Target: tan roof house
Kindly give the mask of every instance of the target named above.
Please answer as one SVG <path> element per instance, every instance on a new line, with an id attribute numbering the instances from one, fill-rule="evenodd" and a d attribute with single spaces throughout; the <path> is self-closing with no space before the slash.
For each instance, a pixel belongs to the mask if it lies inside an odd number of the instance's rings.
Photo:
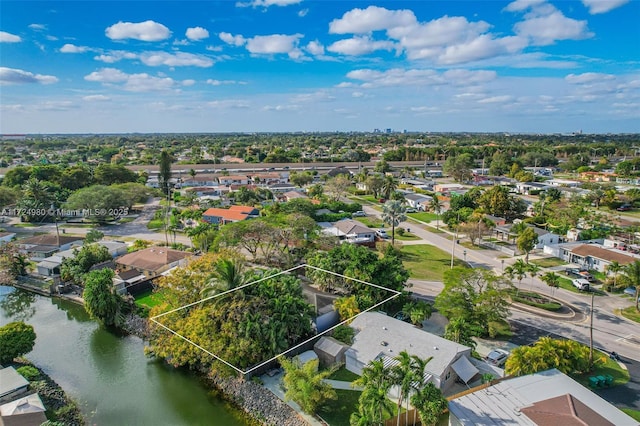
<path id="1" fill-rule="evenodd" d="M 35 393 L 8 403 L 0 405 L 0 425 L 7 426 L 38 426 L 47 421 L 45 413 L 46 410 L 42 401 L 37 393 Z"/>
<path id="2" fill-rule="evenodd" d="M 165 247 L 160 247 L 156 246 L 127 254 L 116 259 L 115 261 L 118 272 L 122 272 L 131 270 L 135 270 L 143 274 L 148 278 L 157 277 L 168 270 L 185 264 L 192 253 L 172 249 Z"/>

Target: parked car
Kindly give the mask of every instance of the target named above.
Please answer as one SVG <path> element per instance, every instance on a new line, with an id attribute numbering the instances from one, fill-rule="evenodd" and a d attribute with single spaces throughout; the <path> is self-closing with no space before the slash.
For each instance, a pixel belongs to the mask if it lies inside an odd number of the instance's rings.
<path id="1" fill-rule="evenodd" d="M 489 363 L 498 367 L 502 367 L 505 363 L 507 359 L 510 354 L 509 352 L 501 349 L 494 349 L 485 357 L 485 361 Z"/>
<path id="2" fill-rule="evenodd" d="M 634 297 L 636 293 L 636 288 L 634 287 L 629 287 L 624 289 L 624 294 Z"/>
<path id="3" fill-rule="evenodd" d="M 384 239 L 388 239 L 389 237 L 385 229 L 379 229 L 375 231 L 375 233 L 379 238 Z"/>
<path id="4" fill-rule="evenodd" d="M 596 281 L 595 280 L 595 278 L 587 271 L 580 271 L 578 274 L 583 278 L 590 282 Z"/>
<path id="5" fill-rule="evenodd" d="M 418 211 L 417 209 L 413 208 L 407 208 L 406 211 L 406 213 L 417 213 Z"/>
<path id="6" fill-rule="evenodd" d="M 620 211 L 628 211 L 632 209 L 632 205 L 628 204 L 624 204 L 620 206 L 615 210 Z"/>
<path id="7" fill-rule="evenodd" d="M 580 270 L 575 268 L 567 268 L 565 271 L 565 273 L 569 276 L 580 277 Z"/>
<path id="8" fill-rule="evenodd" d="M 352 212 L 352 217 L 365 217 L 367 216 L 365 212 L 363 211 L 357 211 L 353 213 Z"/>
<path id="9" fill-rule="evenodd" d="M 590 282 L 583 278 L 578 278 L 572 280 L 573 285 L 579 290 L 584 291 L 589 291 L 590 289 Z"/>

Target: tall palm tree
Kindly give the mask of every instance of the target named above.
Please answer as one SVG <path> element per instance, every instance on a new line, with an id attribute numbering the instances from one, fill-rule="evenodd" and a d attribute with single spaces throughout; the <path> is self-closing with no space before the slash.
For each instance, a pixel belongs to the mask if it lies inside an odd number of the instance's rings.
<path id="1" fill-rule="evenodd" d="M 518 279 L 518 286 L 517 291 L 519 291 L 521 285 L 521 281 L 527 276 L 528 268 L 528 264 L 524 261 L 522 259 L 518 259 L 515 263 L 509 266 L 504 270 L 505 274 L 511 278 L 511 279 L 516 278 Z"/>
<path id="2" fill-rule="evenodd" d="M 530 290 L 532 289 L 533 283 L 534 278 L 537 276 L 541 269 L 539 266 L 533 263 L 529 263 L 528 266 L 528 271 L 527 271 L 531 279 L 530 286 Z"/>
<path id="3" fill-rule="evenodd" d="M 436 228 L 439 229 L 439 217 L 442 210 L 443 206 L 437 195 L 434 194 L 432 199 L 430 202 L 429 206 L 431 210 L 435 213 L 436 213 Z"/>
<path id="4" fill-rule="evenodd" d="M 399 388 L 397 422 L 397 426 L 400 426 L 400 419 L 402 403 L 405 399 L 408 401 L 413 381 L 414 381 L 412 366 L 412 359 L 408 352 L 402 351 L 394 358 L 398 363 L 392 367 L 390 372 L 393 384 Z"/>
<path id="5" fill-rule="evenodd" d="M 640 261 L 637 260 L 625 266 L 623 270 L 623 274 L 627 279 L 630 285 L 635 287 L 636 289 L 634 298 L 636 311 L 640 311 L 639 307 L 640 283 Z"/>
<path id="6" fill-rule="evenodd" d="M 246 275 L 244 269 L 244 264 L 240 259 L 222 258 L 214 264 L 214 275 L 202 292 L 203 297 L 209 297 L 216 294 L 239 287 L 246 282 Z"/>
<path id="7" fill-rule="evenodd" d="M 613 261 L 606 267 L 607 273 L 612 273 L 613 275 L 613 287 L 615 288 L 617 285 L 617 277 L 619 272 L 623 269 L 622 265 L 620 265 L 620 263 L 616 261 Z"/>
<path id="8" fill-rule="evenodd" d="M 374 360 L 364 367 L 360 378 L 353 382 L 353 386 L 361 386 L 364 388 L 359 400 L 359 412 L 368 413 L 372 421 L 371 424 L 382 424 L 385 419 L 386 413 L 393 412 L 393 403 L 387 398 L 387 394 L 392 384 L 389 372 L 385 367 L 382 360 Z"/>
<path id="9" fill-rule="evenodd" d="M 402 202 L 397 200 L 391 200 L 386 202 L 383 206 L 383 210 L 382 219 L 384 223 L 392 225 L 392 245 L 395 245 L 395 229 L 397 225 L 407 219 L 406 212 L 406 208 Z"/>
<path id="10" fill-rule="evenodd" d="M 547 272 L 541 276 L 541 280 L 547 284 L 548 286 L 552 288 L 552 292 L 553 294 L 553 289 L 557 288 L 559 286 L 559 282 L 560 276 L 556 274 L 553 272 Z"/>
<path id="11" fill-rule="evenodd" d="M 395 192 L 398 187 L 398 184 L 396 180 L 393 176 L 389 175 L 384 178 L 384 181 L 382 191 L 385 199 L 390 199 L 392 194 Z"/>
<path id="12" fill-rule="evenodd" d="M 426 365 L 431 361 L 433 357 L 430 357 L 426 359 L 423 359 L 415 355 L 411 355 L 411 369 L 413 378 L 413 382 L 412 384 L 414 392 L 412 397 L 407 398 L 407 407 L 406 412 L 405 425 L 408 425 L 408 420 L 409 402 L 413 403 L 413 397 L 416 393 L 423 389 L 427 384 L 425 380 Z M 416 422 L 417 410 L 414 404 L 414 409 L 413 426 Z"/>

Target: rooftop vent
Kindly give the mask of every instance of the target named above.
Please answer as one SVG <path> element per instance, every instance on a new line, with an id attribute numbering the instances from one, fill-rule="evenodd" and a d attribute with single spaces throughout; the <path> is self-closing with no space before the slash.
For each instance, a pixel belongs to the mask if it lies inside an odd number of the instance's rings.
<path id="1" fill-rule="evenodd" d="M 379 343 L 383 346 L 388 346 L 388 342 L 384 341 L 382 341 Z"/>

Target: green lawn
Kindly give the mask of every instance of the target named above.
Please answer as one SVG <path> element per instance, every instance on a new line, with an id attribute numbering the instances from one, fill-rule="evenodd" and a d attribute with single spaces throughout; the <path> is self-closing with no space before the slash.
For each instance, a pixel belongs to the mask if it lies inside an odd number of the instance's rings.
<path id="1" fill-rule="evenodd" d="M 135 304 L 142 307 L 152 308 L 162 303 L 164 300 L 162 292 L 147 291 L 142 293 L 135 297 Z"/>
<path id="2" fill-rule="evenodd" d="M 489 322 L 489 328 L 494 335 L 493 339 L 503 340 L 507 340 L 514 335 L 511 329 L 510 324 L 505 320 L 500 321 L 493 321 Z"/>
<path id="3" fill-rule="evenodd" d="M 632 306 L 621 310 L 621 314 L 626 318 L 633 321 L 640 323 L 640 313 L 636 310 L 635 306 Z"/>
<path id="4" fill-rule="evenodd" d="M 427 222 L 435 221 L 437 217 L 438 216 L 434 213 L 424 212 L 419 212 L 415 213 L 408 213 L 407 216 L 423 222 Z M 441 224 L 442 226 L 442 220 L 441 222 L 440 220 Z"/>
<path id="5" fill-rule="evenodd" d="M 628 408 L 622 408 L 621 410 L 631 417 L 635 420 L 639 422 L 640 422 L 640 410 L 636 410 Z"/>
<path id="6" fill-rule="evenodd" d="M 411 278 L 433 281 L 442 281 L 444 272 L 450 268 L 451 254 L 434 246 L 420 244 L 420 245 L 403 246 L 401 250 L 404 266 L 409 270 Z M 465 267 L 464 262 L 459 259 L 455 259 L 454 266 Z"/>
<path id="7" fill-rule="evenodd" d="M 396 231 L 395 235 L 395 239 L 401 241 L 412 241 L 419 240 L 420 238 L 414 234 L 405 232 L 402 236 Z"/>
<path id="8" fill-rule="evenodd" d="M 572 283 L 571 279 L 561 276 L 560 275 L 559 282 L 559 287 L 570 291 L 575 293 L 586 294 L 590 294 L 590 292 L 584 292 L 577 289 Z M 600 296 L 606 294 L 602 290 L 596 289 L 591 285 L 591 292 L 595 294 L 596 296 Z"/>
<path id="9" fill-rule="evenodd" d="M 548 257 L 550 258 L 538 259 L 534 259 L 529 262 L 532 263 L 540 267 L 544 268 L 548 268 L 557 266 L 564 265 L 567 263 L 561 259 L 554 257 Z"/>
<path id="10" fill-rule="evenodd" d="M 335 380 L 343 381 L 352 382 L 360 377 L 356 374 L 348 370 L 343 366 L 342 367 L 333 373 L 328 379 Z"/>
<path id="11" fill-rule="evenodd" d="M 383 228 L 384 226 L 383 221 L 374 217 L 359 217 L 355 219 L 360 222 L 366 226 L 372 229 Z"/>
<path id="12" fill-rule="evenodd" d="M 630 378 L 629 372 L 626 370 L 621 368 L 619 364 L 607 355 L 594 349 L 594 359 L 602 357 L 606 360 L 605 364 L 596 368 L 590 373 L 579 375 L 572 375 L 571 377 L 586 387 L 589 388 L 589 377 L 608 374 L 614 378 L 613 382 L 611 386 L 615 386 L 622 385 L 628 382 Z"/>
<path id="13" fill-rule="evenodd" d="M 337 388 L 336 392 L 338 397 L 336 400 L 330 400 L 319 410 L 318 414 L 331 426 L 350 426 L 350 415 L 358 410 L 358 400 L 361 394 L 360 391 L 341 390 Z"/>

